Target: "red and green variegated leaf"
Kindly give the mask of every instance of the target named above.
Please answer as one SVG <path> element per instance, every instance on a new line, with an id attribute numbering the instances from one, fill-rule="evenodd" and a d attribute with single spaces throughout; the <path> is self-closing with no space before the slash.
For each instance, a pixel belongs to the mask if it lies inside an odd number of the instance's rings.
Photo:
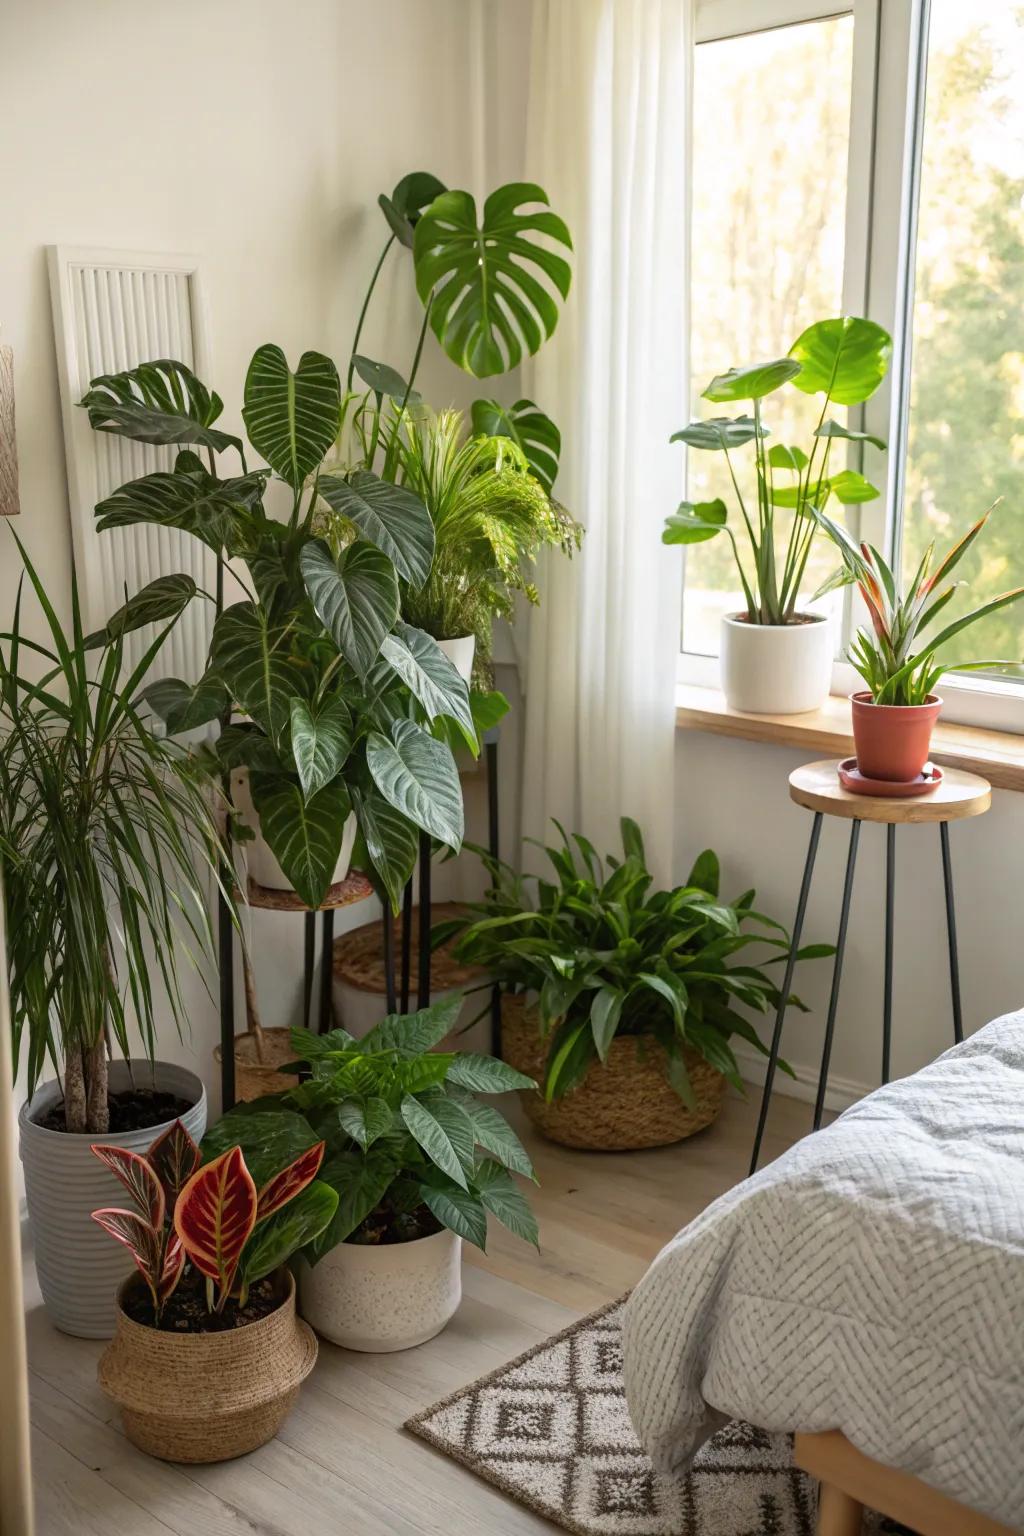
<path id="1" fill-rule="evenodd" d="M 153 1298 L 154 1306 L 158 1305 L 157 1280 L 162 1240 L 162 1234 L 136 1213 L 114 1208 L 103 1208 L 91 1213 L 93 1220 L 105 1231 L 128 1249 Z"/>
<path id="2" fill-rule="evenodd" d="M 256 1221 L 257 1193 L 240 1148 L 235 1146 L 195 1172 L 179 1195 L 174 1212 L 174 1225 L 187 1257 L 204 1276 L 217 1282 L 223 1295 L 230 1291 L 242 1250 Z"/>
<path id="3" fill-rule="evenodd" d="M 919 595 L 924 598 L 933 590 L 940 580 L 950 572 L 960 560 L 981 532 L 994 508 L 999 503 L 994 503 L 971 527 L 966 533 L 942 558 L 936 569 L 920 590 Z"/>
<path id="4" fill-rule="evenodd" d="M 147 1159 L 162 1186 L 168 1205 L 172 1209 L 180 1192 L 201 1163 L 201 1154 L 199 1148 L 181 1121 L 177 1119 L 149 1148 Z"/>
<path id="5" fill-rule="evenodd" d="M 263 1221 L 293 1198 L 312 1181 L 318 1171 L 324 1155 L 325 1143 L 321 1141 L 300 1155 L 285 1169 L 267 1182 L 259 1193 L 256 1220 Z"/>
<path id="6" fill-rule="evenodd" d="M 94 1144 L 90 1147 L 93 1153 L 125 1187 L 140 1217 L 158 1232 L 163 1227 L 166 1213 L 165 1197 L 160 1181 L 146 1157 L 115 1145 Z"/>
<path id="7" fill-rule="evenodd" d="M 157 1303 L 162 1307 L 176 1288 L 182 1274 L 185 1263 L 185 1253 L 177 1233 L 172 1232 L 167 1243 L 158 1288 Z"/>

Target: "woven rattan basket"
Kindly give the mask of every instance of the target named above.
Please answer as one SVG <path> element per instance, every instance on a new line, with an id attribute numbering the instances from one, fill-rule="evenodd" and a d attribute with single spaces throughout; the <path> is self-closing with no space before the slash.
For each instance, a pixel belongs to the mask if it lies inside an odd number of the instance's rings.
<path id="1" fill-rule="evenodd" d="M 696 1100 L 696 1112 L 688 1110 L 667 1080 L 664 1050 L 650 1037 L 617 1036 L 612 1042 L 606 1063 L 595 1062 L 576 1089 L 548 1105 L 537 1091 L 522 1094 L 527 1117 L 550 1139 L 565 1146 L 596 1150 L 630 1150 L 669 1144 L 689 1137 L 713 1123 L 720 1111 L 725 1095 L 726 1079 L 695 1052 L 685 1049 L 684 1056 Z M 540 1036 L 535 1013 L 519 996 L 505 995 L 502 1000 L 502 1055 L 509 1064 L 542 1082 L 548 1045 Z"/>
<path id="2" fill-rule="evenodd" d="M 166 1332 L 135 1323 L 119 1308 L 116 1335 L 99 1361 L 98 1380 L 102 1391 L 120 1408 L 126 1437 L 145 1452 L 161 1459 L 185 1463 L 216 1462 L 243 1455 L 272 1439 L 296 1400 L 301 1383 L 316 1363 L 317 1343 L 311 1328 L 296 1317 L 294 1280 L 289 1270 L 278 1271 L 282 1300 L 276 1311 L 254 1323 L 228 1331 L 208 1334 Z M 119 1294 L 139 1283 L 137 1277 L 126 1282 Z"/>
<path id="3" fill-rule="evenodd" d="M 248 1101 L 297 1086 L 298 1076 L 279 1071 L 281 1066 L 296 1059 L 296 1053 L 290 1042 L 290 1030 L 274 1027 L 237 1034 L 234 1038 L 235 1068 L 235 1101 Z M 221 1060 L 221 1049 L 218 1045 L 214 1052 L 215 1060 L 219 1066 Z"/>

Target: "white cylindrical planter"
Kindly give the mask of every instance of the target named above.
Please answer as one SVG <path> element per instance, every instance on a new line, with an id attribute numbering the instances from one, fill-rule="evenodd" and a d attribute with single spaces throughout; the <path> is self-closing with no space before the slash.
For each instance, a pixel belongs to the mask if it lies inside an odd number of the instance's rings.
<path id="1" fill-rule="evenodd" d="M 732 614 L 722 619 L 721 666 L 722 687 L 730 707 L 749 713 L 796 714 L 821 708 L 829 694 L 834 650 L 831 618 L 827 615 L 802 615 L 799 622 L 779 626 L 751 624 Z"/>
<path id="2" fill-rule="evenodd" d="M 231 773 L 231 796 L 234 809 L 254 834 L 254 838 L 241 845 L 247 873 L 259 885 L 269 889 L 292 891 L 292 886 L 260 830 L 260 823 L 250 794 L 248 769 L 243 768 Z M 357 829 L 356 815 L 352 814 L 346 819 L 339 856 L 330 883 L 335 884 L 345 879 L 348 872 Z"/>
<path id="3" fill-rule="evenodd" d="M 19 1113 L 20 1148 L 36 1268 L 47 1312 L 56 1327 L 79 1338 L 112 1338 L 117 1324 L 117 1289 L 134 1268 L 130 1253 L 90 1219 L 93 1210 L 105 1207 L 130 1208 L 130 1200 L 123 1186 L 89 1149 L 96 1142 L 144 1153 L 171 1122 L 120 1134 L 97 1135 L 53 1131 L 36 1124 L 33 1117 L 44 1114 L 62 1099 L 60 1085 L 51 1081 L 43 1085 Z M 136 1083 L 186 1099 L 193 1105 L 180 1119 L 197 1142 L 206 1130 L 207 1104 L 204 1086 L 194 1072 L 174 1064 L 133 1062 Z M 132 1086 L 128 1065 L 118 1060 L 110 1066 L 110 1092 L 118 1092 Z"/>
<path id="4" fill-rule="evenodd" d="M 475 650 L 475 635 L 469 635 L 437 641 L 439 648 L 452 663 L 468 687 L 470 686 Z"/>
<path id="5" fill-rule="evenodd" d="M 392 1352 L 414 1347 L 432 1338 L 444 1328 L 458 1308 L 461 1298 L 461 1239 L 446 1228 L 429 1236 L 404 1243 L 373 1245 L 341 1243 L 312 1267 L 302 1258 L 299 1265 L 300 1313 L 319 1334 L 342 1347 L 364 1352 Z"/>

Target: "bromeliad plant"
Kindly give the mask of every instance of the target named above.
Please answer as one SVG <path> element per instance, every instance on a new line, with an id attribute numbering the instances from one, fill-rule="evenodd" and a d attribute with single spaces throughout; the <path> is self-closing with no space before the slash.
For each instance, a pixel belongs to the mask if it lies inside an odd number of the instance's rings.
<path id="1" fill-rule="evenodd" d="M 933 567 L 934 543 L 929 545 L 906 592 L 879 550 L 867 543 L 858 543 L 845 529 L 819 510 L 814 515 L 842 556 L 842 566 L 820 590 L 856 583 L 869 615 L 872 628 L 860 628 L 849 649 L 849 659 L 867 685 L 875 705 L 912 706 L 926 704 L 950 664 L 962 671 L 1018 669 L 1020 661 L 990 660 L 943 662 L 937 653 L 965 628 L 1024 597 L 1024 586 L 1007 591 L 925 636 L 964 583 L 947 579 L 980 534 L 994 508 L 990 508 Z"/>
<path id="2" fill-rule="evenodd" d="M 231 1298 L 243 1309 L 252 1286 L 282 1266 L 295 1250 L 319 1234 L 331 1219 L 337 1205 L 337 1193 L 316 1177 L 323 1157 L 324 1143 L 315 1143 L 257 1187 L 239 1146 L 231 1146 L 201 1167 L 202 1153 L 178 1120 L 142 1155 L 111 1145 L 93 1145 L 92 1151 L 128 1190 L 133 1209 L 105 1208 L 92 1212 L 94 1221 L 129 1250 L 150 1295 L 153 1326 L 159 1329 L 165 1309 L 190 1264 L 205 1279 L 208 1309 L 221 1314 Z"/>
<path id="3" fill-rule="evenodd" d="M 208 1134 L 205 1145 L 215 1151 L 236 1141 L 248 1155 L 273 1148 L 281 1155 L 296 1155 L 322 1138 L 328 1146 L 319 1177 L 338 1192 L 338 1207 L 332 1220 L 303 1250 L 312 1264 L 342 1242 L 381 1243 L 411 1240 L 445 1227 L 484 1249 L 489 1213 L 525 1240 L 537 1244 L 536 1220 L 511 1173 L 535 1177 L 527 1152 L 500 1113 L 474 1096 L 536 1086 L 532 1080 L 500 1061 L 482 1055 L 445 1052 L 434 1049 L 453 1029 L 463 1001 L 460 995 L 406 1016 L 390 1015 L 359 1041 L 338 1028 L 320 1037 L 300 1028 L 292 1031 L 293 1044 L 309 1076 L 294 1089 L 234 1107 Z"/>
<path id="4" fill-rule="evenodd" d="M 783 926 L 754 909 L 755 891 L 749 890 L 728 904 L 719 898 L 719 862 L 711 849 L 700 854 L 684 886 L 652 893 L 640 829 L 632 819 L 621 819 L 624 858 L 602 860 L 586 837 L 562 834 L 562 846 L 545 848 L 556 879 L 521 875 L 477 849 L 492 876 L 492 888 L 469 916 L 435 926 L 433 939 L 440 944 L 457 932 L 456 956 L 484 968 L 509 991 L 537 994 L 539 1028 L 548 1045 L 544 1092 L 549 1103 L 575 1087 L 595 1063 L 604 1063 L 617 1035 L 652 1036 L 665 1050 L 669 1082 L 689 1108 L 695 1103 L 682 1049 L 689 1046 L 740 1088 L 738 1068 L 729 1041 L 734 1034 L 764 1052 L 758 1032 L 737 1005 L 762 1013 L 777 1006 L 781 994 L 763 966 L 732 962 L 747 945 L 758 944 L 780 951 L 768 964 L 786 960 L 791 942 Z M 832 953 L 830 945 L 806 945 L 797 956 L 806 959 Z"/>
<path id="5" fill-rule="evenodd" d="M 867 442 L 882 450 L 885 442 L 867 433 L 851 430 L 829 416 L 830 407 L 858 405 L 869 399 L 885 378 L 891 354 L 891 338 L 881 327 L 863 318 L 843 317 L 814 323 L 797 338 L 786 357 L 730 370 L 715 377 L 703 392 L 703 399 L 724 404 L 750 402 L 751 414 L 692 421 L 671 438 L 697 450 L 724 453 L 749 554 L 743 557 L 722 498 L 700 503 L 684 501 L 667 521 L 661 538 L 665 544 L 695 545 L 724 533 L 730 539 L 746 605 L 745 620 L 751 624 L 782 625 L 800 621 L 796 606 L 817 527 L 813 513 L 824 509 L 831 496 L 844 505 L 873 501 L 880 493 L 864 476 L 848 468 L 832 473 L 829 463 L 834 442 Z M 762 401 L 788 383 L 804 393 L 824 397 L 809 450 L 783 444 L 765 445 L 770 430 L 762 418 Z M 753 508 L 745 501 L 731 452 L 753 442 L 755 459 Z M 793 514 L 785 538 L 777 516 L 779 509 Z"/>

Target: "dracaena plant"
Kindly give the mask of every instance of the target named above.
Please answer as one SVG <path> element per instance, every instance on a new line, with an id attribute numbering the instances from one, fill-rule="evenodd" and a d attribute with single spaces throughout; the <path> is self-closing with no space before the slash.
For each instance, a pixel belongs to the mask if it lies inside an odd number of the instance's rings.
<path id="1" fill-rule="evenodd" d="M 94 428 L 146 443 L 179 445 L 173 469 L 149 474 L 120 488 L 96 507 L 100 530 L 149 523 L 183 530 L 205 543 L 240 583 L 244 598 L 217 610 L 206 672 L 194 685 L 171 677 L 148 688 L 145 698 L 172 732 L 189 731 L 219 719 L 224 726 L 215 749 L 221 769 L 247 768 L 261 831 L 295 889 L 309 907 L 319 905 L 328 888 L 349 813 L 357 817 L 368 871 L 396 907 L 415 859 L 419 831 L 457 851 L 464 831 L 461 789 L 451 749 L 431 731 L 434 721 L 445 720 L 476 750 L 476 734 L 465 684 L 431 636 L 400 618 L 400 582 L 415 592 L 428 580 L 434 555 L 434 523 L 419 497 L 360 464 L 329 473 L 323 463 L 339 432 L 343 400 L 337 371 L 328 356 L 305 352 L 293 373 L 279 347 L 260 346 L 246 375 L 242 413 L 252 450 L 270 467 L 250 468 L 242 440 L 216 427 L 223 403 L 179 361 L 163 360 L 94 380 L 83 401 Z M 265 502 L 271 476 L 282 482 L 292 507 L 284 519 L 273 518 Z M 187 601 L 208 599 L 186 575 L 164 578 Z"/>
<path id="2" fill-rule="evenodd" d="M 548 1044 L 544 1091 L 549 1102 L 575 1087 L 594 1063 L 605 1061 L 614 1039 L 619 1035 L 653 1037 L 664 1049 L 668 1080 L 684 1102 L 693 1107 L 694 1099 L 683 1051 L 688 1046 L 741 1088 L 738 1069 L 729 1041 L 734 1034 L 764 1052 L 757 1030 L 738 1006 L 762 1013 L 779 1005 L 780 993 L 764 964 L 736 963 L 734 957 L 751 944 L 778 952 L 766 964 L 785 961 L 791 941 L 781 924 L 755 910 L 753 889 L 726 903 L 719 895 L 719 862 L 711 850 L 701 853 L 683 886 L 653 892 L 640 830 L 633 820 L 622 818 L 623 858 L 602 859 L 586 837 L 561 833 L 562 846 L 546 848 L 555 878 L 523 876 L 478 849 L 494 881 L 484 900 L 463 916 L 435 926 L 433 937 L 438 944 L 457 934 L 457 957 L 483 967 L 508 990 L 537 995 L 538 1028 Z M 831 945 L 812 944 L 798 952 L 804 960 L 831 953 Z"/>
<path id="3" fill-rule="evenodd" d="M 304 1249 L 312 1264 L 342 1241 L 376 1243 L 416 1238 L 444 1226 L 483 1249 L 489 1214 L 529 1242 L 537 1243 L 536 1221 L 512 1173 L 534 1178 L 531 1162 L 519 1139 L 495 1108 L 475 1096 L 535 1086 L 531 1079 L 488 1056 L 435 1049 L 454 1028 L 463 1001 L 459 995 L 407 1016 L 390 1015 L 358 1041 L 340 1028 L 319 1037 L 303 1029 L 292 1030 L 293 1045 L 309 1076 L 293 1090 L 235 1106 L 205 1138 L 213 1149 L 235 1141 L 247 1151 L 274 1146 L 294 1152 L 323 1138 L 328 1146 L 319 1177 L 338 1192 L 338 1208 L 332 1220 Z"/>
<path id="4" fill-rule="evenodd" d="M 869 443 L 883 450 L 883 440 L 848 427 L 828 415 L 832 406 L 853 407 L 869 399 L 885 378 L 891 354 L 891 338 L 881 327 L 864 318 L 842 317 L 814 323 L 797 338 L 786 357 L 729 370 L 711 380 L 702 397 L 715 404 L 750 403 L 750 413 L 694 420 L 671 437 L 692 449 L 724 454 L 736 499 L 732 513 L 722 498 L 700 503 L 684 501 L 667 520 L 661 539 L 667 544 L 695 545 L 723 534 L 730 540 L 746 606 L 744 618 L 753 624 L 782 625 L 796 621 L 798 598 L 817 529 L 813 510 L 823 510 L 832 496 L 843 505 L 864 503 L 880 495 L 876 487 L 855 470 L 830 468 L 834 443 Z M 821 410 L 808 449 L 780 443 L 767 447 L 770 430 L 763 417 L 763 401 L 787 384 L 806 394 L 822 397 Z M 732 453 L 752 443 L 754 450 L 753 482 L 744 495 Z"/>
<path id="5" fill-rule="evenodd" d="M 153 1326 L 160 1327 L 164 1311 L 190 1264 L 205 1281 L 210 1311 L 222 1312 L 230 1298 L 244 1308 L 251 1286 L 283 1265 L 295 1250 L 320 1232 L 333 1217 L 338 1195 L 316 1177 L 324 1154 L 323 1142 L 315 1143 L 257 1185 L 239 1146 L 231 1146 L 203 1165 L 201 1151 L 178 1120 L 142 1155 L 112 1145 L 94 1145 L 91 1150 L 122 1183 L 131 1199 L 131 1209 L 105 1208 L 92 1212 L 93 1220 L 128 1249 L 150 1295 Z"/>
<path id="6" fill-rule="evenodd" d="M 925 704 L 949 665 L 961 671 L 1018 669 L 1021 661 L 990 659 L 945 664 L 938 654 L 957 634 L 984 617 L 1024 598 L 1024 586 L 1009 590 L 936 629 L 935 624 L 964 582 L 947 579 L 980 535 L 993 509 L 989 509 L 947 553 L 934 564 L 934 543 L 930 544 L 906 590 L 880 552 L 867 542 L 859 543 L 842 527 L 821 511 L 814 515 L 842 556 L 842 566 L 821 590 L 855 583 L 868 611 L 871 628 L 860 627 L 848 651 L 850 661 L 863 678 L 876 704 L 899 706 Z"/>

